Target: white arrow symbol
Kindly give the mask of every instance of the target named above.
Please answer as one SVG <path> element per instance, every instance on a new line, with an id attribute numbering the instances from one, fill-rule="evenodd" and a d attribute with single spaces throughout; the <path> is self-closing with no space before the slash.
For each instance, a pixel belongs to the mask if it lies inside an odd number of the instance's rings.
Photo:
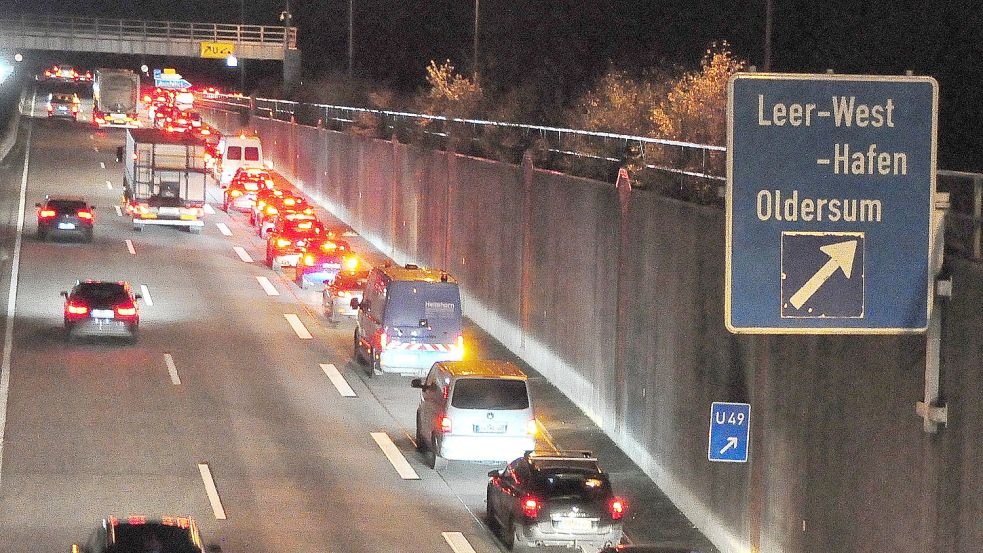
<path id="1" fill-rule="evenodd" d="M 849 280 L 851 276 L 858 240 L 852 240 L 828 245 L 819 248 L 824 253 L 831 257 L 799 290 L 792 295 L 789 301 L 796 309 L 800 309 L 839 268 Z"/>
<path id="2" fill-rule="evenodd" d="M 719 453 L 722 454 L 730 449 L 734 449 L 738 446 L 739 440 L 737 437 L 728 437 L 726 445 L 721 449 Z"/>

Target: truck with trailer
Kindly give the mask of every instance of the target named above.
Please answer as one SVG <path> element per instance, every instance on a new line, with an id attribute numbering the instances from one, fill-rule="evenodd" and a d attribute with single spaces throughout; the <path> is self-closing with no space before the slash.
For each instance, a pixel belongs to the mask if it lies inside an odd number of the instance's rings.
<path id="1" fill-rule="evenodd" d="M 94 125 L 100 127 L 139 127 L 140 76 L 130 69 L 100 68 L 95 71 L 93 82 L 93 99 L 92 120 Z"/>
<path id="2" fill-rule="evenodd" d="M 128 129 L 125 148 L 124 189 L 125 212 L 131 217 L 133 229 L 140 232 L 146 225 L 182 226 L 192 233 L 199 233 L 203 227 L 204 207 L 206 200 L 206 188 L 209 172 L 205 163 L 205 146 L 197 139 L 184 133 L 169 133 L 156 129 Z"/>

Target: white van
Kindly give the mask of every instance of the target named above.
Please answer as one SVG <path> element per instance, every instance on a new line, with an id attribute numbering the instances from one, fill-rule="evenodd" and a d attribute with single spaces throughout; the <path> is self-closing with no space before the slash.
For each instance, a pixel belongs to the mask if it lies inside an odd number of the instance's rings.
<path id="1" fill-rule="evenodd" d="M 215 167 L 215 171 L 222 188 L 226 188 L 239 168 L 264 168 L 262 145 L 259 137 L 241 133 L 238 135 L 224 136 L 219 142 L 217 151 L 218 157 Z"/>
<path id="2" fill-rule="evenodd" d="M 536 448 L 537 426 L 527 384 L 527 376 L 513 364 L 506 361 L 480 360 L 436 362 L 425 379 L 413 379 L 411 386 L 421 389 L 421 398 L 416 417 L 416 432 L 417 448 L 427 453 L 427 463 L 436 470 L 444 468 L 448 460 L 509 462 Z"/>

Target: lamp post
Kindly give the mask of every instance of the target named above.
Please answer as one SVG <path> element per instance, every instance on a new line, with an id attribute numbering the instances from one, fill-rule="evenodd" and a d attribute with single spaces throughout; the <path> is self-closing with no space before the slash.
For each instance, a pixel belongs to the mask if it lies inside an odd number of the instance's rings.
<path id="1" fill-rule="evenodd" d="M 478 79 L 478 57 L 479 35 L 479 0 L 475 0 L 474 7 L 474 26 L 473 49 L 473 78 L 476 83 Z"/>
<path id="2" fill-rule="evenodd" d="M 353 0 L 349 0 L 348 5 L 348 55 L 347 76 L 351 79 L 353 72 Z"/>
<path id="3" fill-rule="evenodd" d="M 238 32 L 238 43 L 240 47 L 242 43 L 242 36 L 245 14 L 245 0 L 240 0 L 240 26 Z M 245 66 L 244 59 L 237 59 L 237 63 L 239 68 L 240 80 L 240 92 L 245 95 Z"/>

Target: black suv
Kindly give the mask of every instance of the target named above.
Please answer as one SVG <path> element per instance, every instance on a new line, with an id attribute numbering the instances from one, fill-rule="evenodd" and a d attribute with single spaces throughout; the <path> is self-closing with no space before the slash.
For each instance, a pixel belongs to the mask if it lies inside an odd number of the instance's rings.
<path id="1" fill-rule="evenodd" d="M 128 283 L 107 281 L 87 280 L 76 284 L 71 291 L 64 291 L 60 294 L 65 297 L 64 314 L 65 330 L 70 340 L 83 336 L 123 337 L 133 343 L 137 341 L 139 322 L 139 309 L 136 301 L 142 298 L 140 294 L 133 294 Z"/>
<path id="2" fill-rule="evenodd" d="M 94 221 L 93 208 L 86 203 L 84 199 L 78 197 L 58 196 L 47 196 L 44 202 L 35 204 L 37 208 L 37 238 L 42 241 L 58 235 L 66 235 L 80 238 L 86 242 L 92 242 Z"/>
<path id="3" fill-rule="evenodd" d="M 121 519 L 111 515 L 97 528 L 91 533 L 85 544 L 76 544 L 72 546 L 71 553 L 106 553 L 129 552 L 190 553 L 221 552 L 217 544 L 204 547 L 196 522 L 188 517 L 165 516 L 155 521 L 144 516 L 132 516 Z"/>
<path id="4" fill-rule="evenodd" d="M 563 546 L 580 548 L 586 553 L 595 552 L 606 546 L 618 545 L 622 538 L 622 523 L 626 510 L 625 502 L 613 494 L 607 474 L 602 471 L 590 452 L 528 452 L 522 457 L 512 462 L 504 469 L 489 472 L 486 509 L 488 522 L 493 531 L 499 534 L 510 550 L 523 550 L 539 546 Z"/>

